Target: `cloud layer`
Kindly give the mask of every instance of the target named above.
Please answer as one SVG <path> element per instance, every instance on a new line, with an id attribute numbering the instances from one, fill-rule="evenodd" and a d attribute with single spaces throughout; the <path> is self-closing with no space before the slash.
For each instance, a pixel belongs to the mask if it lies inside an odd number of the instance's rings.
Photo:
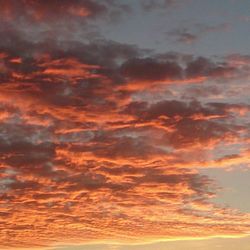
<path id="1" fill-rule="evenodd" d="M 38 22 L 37 26 L 62 22 L 67 18 L 82 24 L 89 18 L 98 18 L 110 12 L 111 1 L 2 1 L 1 18 L 5 20 L 1 27 L 0 56 L 0 148 L 1 155 L 0 174 L 0 247 L 45 247 L 53 244 L 113 241 L 133 243 L 166 239 L 224 236 L 239 236 L 249 233 L 250 216 L 235 209 L 222 207 L 213 203 L 212 199 L 220 188 L 215 181 L 200 173 L 199 169 L 215 167 L 227 169 L 239 165 L 249 168 L 249 113 L 250 105 L 237 90 L 236 81 L 242 81 L 242 88 L 249 88 L 244 82 L 249 78 L 248 56 L 235 54 L 219 59 L 200 57 L 178 53 L 156 54 L 133 45 L 124 44 L 104 39 L 86 41 L 62 39 L 55 35 L 49 38 L 41 32 L 36 40 L 25 36 L 26 29 Z M 129 11 L 124 5 L 113 5 L 116 11 Z M 232 153 L 231 147 L 237 147 L 237 152 Z"/>

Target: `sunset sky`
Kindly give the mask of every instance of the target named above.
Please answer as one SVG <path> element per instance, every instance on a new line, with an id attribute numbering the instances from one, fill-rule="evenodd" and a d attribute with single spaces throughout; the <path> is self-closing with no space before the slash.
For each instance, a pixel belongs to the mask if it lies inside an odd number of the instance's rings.
<path id="1" fill-rule="evenodd" d="M 0 249 L 87 250 L 250 250 L 250 0 L 0 0 Z"/>

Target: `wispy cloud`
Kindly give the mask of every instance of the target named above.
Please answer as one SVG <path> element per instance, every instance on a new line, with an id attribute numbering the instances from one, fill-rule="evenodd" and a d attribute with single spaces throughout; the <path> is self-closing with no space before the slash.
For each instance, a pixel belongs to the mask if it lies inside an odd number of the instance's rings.
<path id="1" fill-rule="evenodd" d="M 188 44 L 192 44 L 203 38 L 205 36 L 210 33 L 219 33 L 229 31 L 231 26 L 227 23 L 224 23 L 216 25 L 210 25 L 200 24 L 198 23 L 189 28 L 185 27 L 177 28 L 167 32 L 166 35 L 170 38 L 175 40 L 175 42 L 183 43 Z"/>

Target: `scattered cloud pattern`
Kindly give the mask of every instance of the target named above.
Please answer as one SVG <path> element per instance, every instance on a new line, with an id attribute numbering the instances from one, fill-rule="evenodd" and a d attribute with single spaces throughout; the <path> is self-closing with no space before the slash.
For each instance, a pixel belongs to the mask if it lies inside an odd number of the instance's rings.
<path id="1" fill-rule="evenodd" d="M 80 27 L 89 31 L 92 22 L 104 21 L 109 22 L 132 15 L 131 7 L 122 1 L 95 1 L 91 0 L 55 1 L 10 0 L 0 2 L 1 35 L 0 48 L 0 248 L 44 248 L 57 244 L 104 242 L 136 243 L 189 238 L 224 237 L 239 237 L 249 234 L 250 214 L 217 204 L 213 200 L 221 188 L 215 180 L 201 173 L 201 169 L 218 168 L 227 170 L 238 167 L 250 168 L 249 99 L 249 56 L 238 54 L 215 57 L 198 56 L 179 52 L 159 53 L 133 45 L 105 39 L 83 39 Z M 180 4 L 173 1 L 150 1 L 142 3 L 141 11 L 153 11 L 163 4 L 168 9 Z M 196 36 L 183 31 L 178 39 L 185 42 L 196 40 Z M 222 27 L 202 26 L 200 33 L 219 32 Z M 79 31 L 78 38 L 71 39 L 69 33 Z"/>

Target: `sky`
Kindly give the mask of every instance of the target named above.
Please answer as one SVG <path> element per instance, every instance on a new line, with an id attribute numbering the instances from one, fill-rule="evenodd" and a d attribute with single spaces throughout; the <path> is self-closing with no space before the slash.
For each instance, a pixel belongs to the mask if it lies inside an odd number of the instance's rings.
<path id="1" fill-rule="evenodd" d="M 245 0 L 0 0 L 0 214 L 0 249 L 86 250 L 250 250 L 250 75 L 250 1 Z"/>

